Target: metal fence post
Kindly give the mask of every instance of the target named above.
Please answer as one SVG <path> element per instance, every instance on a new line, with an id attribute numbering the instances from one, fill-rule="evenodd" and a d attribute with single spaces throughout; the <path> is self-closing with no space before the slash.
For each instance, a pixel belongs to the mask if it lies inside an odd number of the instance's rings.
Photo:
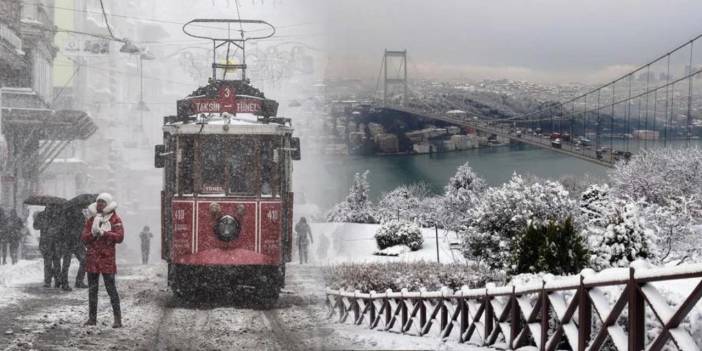
<path id="1" fill-rule="evenodd" d="M 458 303 L 460 311 L 459 313 L 460 319 L 459 337 L 458 339 L 459 343 L 464 343 L 463 337 L 468 327 L 468 323 L 469 318 L 468 313 L 468 306 L 462 291 L 461 290 L 462 296 L 458 298 Z"/>
<path id="2" fill-rule="evenodd" d="M 520 322 L 518 305 L 516 293 L 516 288 L 513 284 L 512 288 L 510 310 L 510 337 L 508 341 L 508 345 L 513 349 L 518 348 L 515 344 L 517 334 L 519 331 L 519 326 Z"/>
<path id="3" fill-rule="evenodd" d="M 541 342 L 539 346 L 539 351 L 545 351 L 548 339 L 549 321 L 549 302 L 547 293 L 545 289 L 546 282 L 542 280 L 541 301 L 541 318 L 540 322 L 541 326 L 540 334 Z"/>
<path id="4" fill-rule="evenodd" d="M 628 307 L 629 351 L 640 351 L 644 349 L 645 343 L 645 312 L 644 299 L 639 290 L 638 284 L 635 279 L 635 269 L 631 266 L 629 270 L 628 293 Z"/>
<path id="5" fill-rule="evenodd" d="M 581 274 L 580 279 L 579 295 L 578 306 L 578 351 L 585 351 L 590 340 L 591 334 L 592 312 L 592 306 L 589 300 L 589 294 L 583 283 L 584 278 Z"/>
<path id="6" fill-rule="evenodd" d="M 488 337 L 492 332 L 493 328 L 494 316 L 494 312 L 490 300 L 490 298 L 486 289 L 484 300 L 484 322 L 485 320 L 484 327 L 484 337 L 483 344 L 487 346 Z"/>

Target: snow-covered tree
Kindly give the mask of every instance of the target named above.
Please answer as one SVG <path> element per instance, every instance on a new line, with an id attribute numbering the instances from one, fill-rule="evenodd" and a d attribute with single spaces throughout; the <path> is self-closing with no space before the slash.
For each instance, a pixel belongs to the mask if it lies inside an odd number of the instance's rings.
<path id="1" fill-rule="evenodd" d="M 620 197 L 626 197 L 634 199 L 646 199 L 647 202 L 662 205 L 667 205 L 669 201 L 686 196 L 695 196 L 702 199 L 702 149 L 695 147 L 682 149 L 662 148 L 644 150 L 637 154 L 627 163 L 622 162 L 617 164 L 614 170 L 610 173 L 610 177 L 614 192 Z"/>
<path id="2" fill-rule="evenodd" d="M 345 200 L 334 206 L 326 215 L 327 221 L 334 222 L 365 223 L 375 223 L 376 221 L 373 215 L 373 210 L 372 203 L 369 199 L 368 195 L 369 189 L 369 184 L 367 180 L 368 171 L 361 173 L 356 173 L 354 177 L 354 181 Z"/>
<path id="3" fill-rule="evenodd" d="M 513 269 L 513 258 L 520 255 L 519 239 L 525 232 L 529 223 L 539 226 L 546 225 L 550 222 L 563 223 L 569 218 L 573 218 L 577 206 L 575 201 L 570 198 L 568 193 L 559 183 L 551 181 L 529 184 L 522 176 L 514 174 L 510 181 L 500 187 L 490 188 L 482 194 L 478 205 L 470 211 L 469 225 L 462 233 L 464 244 L 464 255 L 479 260 L 494 269 L 509 271 Z"/>
<path id="4" fill-rule="evenodd" d="M 613 197 L 609 195 L 590 204 L 598 211 L 591 213 L 583 235 L 587 239 L 591 254 L 590 261 L 592 267 L 599 270 L 611 267 L 627 267 L 632 262 L 638 259 L 653 259 L 655 250 L 655 244 L 652 240 L 654 236 L 653 231 L 647 227 L 645 217 L 642 212 L 646 205 L 643 201 L 635 201 Z"/>
<path id="5" fill-rule="evenodd" d="M 443 203 L 439 205 L 440 210 L 437 214 L 442 226 L 450 230 L 458 231 L 464 227 L 469 219 L 469 212 L 478 203 L 480 194 L 485 190 L 485 182 L 474 173 L 468 162 L 467 162 L 459 167 L 455 175 L 451 177 L 445 189 L 445 193 Z"/>
<path id="6" fill-rule="evenodd" d="M 588 263 L 588 257 L 586 243 L 575 228 L 571 218 L 567 218 L 563 224 L 551 221 L 546 225 L 535 225 L 531 223 L 528 227 L 525 234 L 521 236 L 518 255 L 514 257 L 516 267 L 512 273 L 535 273 L 544 272 L 561 275 L 579 273 Z"/>
<path id="7" fill-rule="evenodd" d="M 429 196 L 430 192 L 428 188 L 425 184 L 415 184 L 411 185 L 403 185 L 389 192 L 383 194 L 380 201 L 378 203 L 375 217 L 378 221 L 383 222 L 392 219 L 402 219 L 414 221 L 422 215 L 422 208 L 421 204 L 425 197 Z"/>
<path id="8" fill-rule="evenodd" d="M 663 263 L 676 262 L 681 263 L 689 259 L 699 257 L 701 250 L 699 236 L 694 226 L 698 223 L 696 213 L 700 208 L 700 203 L 692 197 L 684 197 L 670 201 L 668 205 L 664 206 L 653 204 L 649 206 L 644 210 L 644 214 L 648 228 L 652 231 L 652 239 L 655 243 L 655 255 L 656 263 Z"/>

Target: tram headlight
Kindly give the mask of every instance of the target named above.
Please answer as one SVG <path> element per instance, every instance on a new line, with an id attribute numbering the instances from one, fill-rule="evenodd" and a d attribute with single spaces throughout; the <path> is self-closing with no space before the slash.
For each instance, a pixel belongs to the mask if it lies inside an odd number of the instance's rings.
<path id="1" fill-rule="evenodd" d="M 241 227 L 239 222 L 233 217 L 229 215 L 225 215 L 218 219 L 216 224 L 214 225 L 214 229 L 215 233 L 220 240 L 227 242 L 237 239 L 240 233 Z"/>

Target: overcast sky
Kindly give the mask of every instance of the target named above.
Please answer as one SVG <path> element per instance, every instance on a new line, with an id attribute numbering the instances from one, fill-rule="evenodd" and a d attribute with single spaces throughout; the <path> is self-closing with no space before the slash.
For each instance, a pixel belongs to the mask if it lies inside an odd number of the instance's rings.
<path id="1" fill-rule="evenodd" d="M 410 77 L 449 79 L 454 78 L 507 78 L 546 81 L 598 83 L 607 80 L 664 52 L 702 32 L 702 0 L 239 0 L 243 18 L 263 18 L 279 26 L 276 41 L 294 40 L 304 42 L 324 50 L 328 58 L 325 71 L 328 77 L 360 78 L 373 79 L 378 76 L 383 49 L 408 49 Z M 185 6 L 174 6 L 164 15 L 183 19 L 192 17 L 235 16 L 234 0 L 200 0 Z"/>
<path id="2" fill-rule="evenodd" d="M 702 1 L 684 0 L 436 0 L 333 0 L 326 4 L 323 27 L 326 47 L 330 56 L 331 74 L 342 75 L 346 72 L 369 72 L 370 77 L 378 74 L 368 66 L 378 67 L 384 49 L 408 49 L 410 58 L 410 70 L 422 75 L 454 76 L 458 73 L 479 78 L 483 75 L 498 77 L 543 80 L 599 81 L 630 66 L 641 64 L 702 32 Z"/>

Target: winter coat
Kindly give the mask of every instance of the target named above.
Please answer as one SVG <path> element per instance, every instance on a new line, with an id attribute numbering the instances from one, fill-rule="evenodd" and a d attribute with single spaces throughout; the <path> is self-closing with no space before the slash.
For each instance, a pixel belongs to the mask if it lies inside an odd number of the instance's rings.
<path id="1" fill-rule="evenodd" d="M 39 249 L 44 253 L 48 252 L 49 249 L 54 246 L 54 243 L 59 239 L 58 236 L 63 225 L 59 210 L 48 208 L 43 211 L 38 213 L 35 218 L 33 228 L 40 231 Z"/>
<path id="2" fill-rule="evenodd" d="M 122 221 L 115 211 L 116 203 L 112 202 L 106 206 L 103 211 L 109 218 L 104 225 L 108 230 L 98 237 L 92 236 L 93 224 L 96 218 L 101 218 L 101 214 L 95 214 L 86 221 L 81 235 L 81 239 L 86 247 L 86 271 L 90 273 L 97 273 L 112 274 L 116 273 L 116 260 L 115 245 L 122 242 L 124 238 L 124 231 Z M 94 212 L 94 203 L 91 207 Z"/>
<path id="3" fill-rule="evenodd" d="M 24 224 L 21 218 L 17 216 L 10 216 L 7 221 L 5 228 L 6 233 L 8 241 L 12 243 L 19 243 L 22 239 L 22 229 L 24 228 Z"/>
<path id="4" fill-rule="evenodd" d="M 66 250 L 70 251 L 80 245 L 82 245 L 81 236 L 86 220 L 82 213 L 80 208 L 75 207 L 64 211 L 63 212 L 64 222 L 63 231 L 61 234 L 61 241 L 62 245 Z"/>
<path id="5" fill-rule="evenodd" d="M 296 224 L 295 229 L 296 232 L 298 237 L 298 241 L 300 245 L 307 245 L 308 243 L 308 237 L 311 241 L 311 230 L 308 224 L 305 222 L 300 221 Z"/>
<path id="6" fill-rule="evenodd" d="M 152 238 L 153 238 L 153 234 L 149 231 L 142 231 L 140 234 L 141 244 L 142 248 L 146 248 L 150 247 L 150 243 Z"/>

